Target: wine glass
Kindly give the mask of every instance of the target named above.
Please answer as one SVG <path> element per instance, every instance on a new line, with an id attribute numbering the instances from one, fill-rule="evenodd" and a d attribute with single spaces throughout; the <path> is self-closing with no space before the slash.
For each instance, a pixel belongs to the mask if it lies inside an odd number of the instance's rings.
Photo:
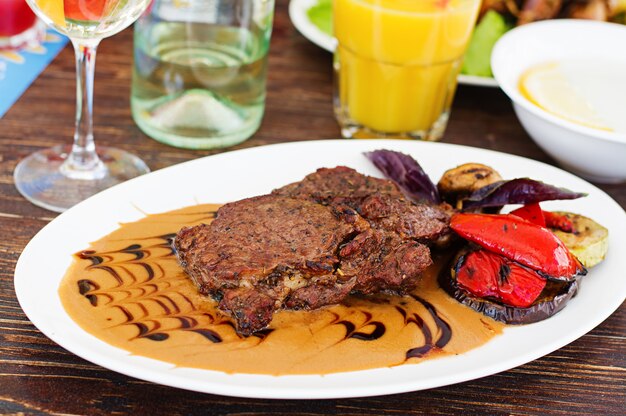
<path id="1" fill-rule="evenodd" d="M 18 164 L 14 172 L 14 178 L 17 189 L 26 198 L 35 204 L 53 211 L 61 212 L 92 195 L 108 187 L 148 172 L 149 168 L 141 159 L 127 152 L 113 148 L 95 146 L 92 123 L 93 103 L 93 85 L 96 53 L 97 47 L 102 38 L 112 36 L 132 24 L 146 8 L 151 0 L 27 0 L 28 4 L 44 22 L 70 38 L 75 50 L 77 78 L 77 101 L 74 140 L 72 146 L 58 146 L 33 153 Z"/>

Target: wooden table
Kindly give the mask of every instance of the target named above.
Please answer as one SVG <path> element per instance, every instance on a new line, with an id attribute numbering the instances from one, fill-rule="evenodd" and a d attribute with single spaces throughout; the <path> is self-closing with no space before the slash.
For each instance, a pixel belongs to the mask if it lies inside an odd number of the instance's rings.
<path id="1" fill-rule="evenodd" d="M 336 400 L 298 401 L 278 401 L 231 398 L 190 392 L 153 384 L 117 374 L 80 359 L 49 340 L 32 325 L 19 307 L 12 284 L 15 264 L 24 246 L 55 214 L 31 205 L 19 195 L 13 185 L 12 172 L 17 162 L 33 151 L 61 143 L 68 143 L 73 132 L 74 96 L 73 52 L 68 46 L 0 122 L 0 226 L 3 232 L 0 247 L 0 414 L 22 413 L 29 414 L 267 414 L 460 414 L 626 414 L 626 307 L 622 307 L 602 324 L 579 340 L 542 358 L 504 373 L 448 387 L 390 396 Z M 339 130 L 333 116 L 331 101 L 331 55 L 310 43 L 297 33 L 287 16 L 287 0 L 278 0 L 271 51 L 266 115 L 259 133 L 238 148 L 290 141 L 338 138 Z M 131 119 L 129 105 L 132 47 L 132 33 L 128 30 L 102 43 L 97 65 L 95 131 L 99 142 L 123 148 L 140 155 L 155 170 L 215 152 L 179 150 L 157 143 L 141 133 Z M 456 97 L 449 126 L 443 141 L 497 150 L 553 163 L 529 138 L 519 124 L 506 97 L 497 89 L 461 86 Z M 626 203 L 626 185 L 600 186 L 624 207 Z"/>

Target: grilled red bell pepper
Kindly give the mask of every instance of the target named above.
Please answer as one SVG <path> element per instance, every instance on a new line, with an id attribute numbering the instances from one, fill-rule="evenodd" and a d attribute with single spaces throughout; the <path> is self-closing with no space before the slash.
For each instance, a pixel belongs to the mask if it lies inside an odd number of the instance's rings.
<path id="1" fill-rule="evenodd" d="M 453 215 L 450 225 L 453 230 L 462 237 L 477 244 L 490 251 L 497 253 L 539 272 L 552 279 L 572 281 L 577 274 L 585 274 L 586 270 L 578 260 L 573 256 L 562 242 L 548 229 L 511 214 L 484 214 L 461 213 Z"/>
<path id="2" fill-rule="evenodd" d="M 518 216 L 540 226 L 545 227 L 546 225 L 544 214 L 539 204 L 540 203 L 531 203 L 523 206 L 511 212 L 510 214 Z"/>
<path id="3" fill-rule="evenodd" d="M 520 308 L 525 308 L 531 305 L 538 297 L 546 285 L 546 279 L 542 277 L 536 272 L 495 253 L 481 249 L 465 255 L 460 258 L 455 268 L 456 272 L 456 278 L 458 286 L 477 297 L 482 298 L 492 298 L 504 304 Z"/>
<path id="4" fill-rule="evenodd" d="M 539 203 L 534 203 L 525 205 L 509 213 L 515 215 L 541 226 L 560 230 L 569 233 L 573 232 L 573 223 L 564 215 L 558 214 L 553 212 L 541 210 Z"/>
<path id="5" fill-rule="evenodd" d="M 567 233 L 572 233 L 574 230 L 572 221 L 568 219 L 565 215 L 558 214 L 553 212 L 543 211 L 546 227 L 560 230 Z"/>

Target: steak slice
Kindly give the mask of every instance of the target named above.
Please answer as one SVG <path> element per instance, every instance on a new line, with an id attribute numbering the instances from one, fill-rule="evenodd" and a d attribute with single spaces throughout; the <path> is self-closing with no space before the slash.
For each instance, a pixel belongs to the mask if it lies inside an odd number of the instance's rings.
<path id="1" fill-rule="evenodd" d="M 320 168 L 315 172 L 306 176 L 302 181 L 287 185 L 273 191 L 273 194 L 314 201 L 326 205 L 333 206 L 339 204 L 348 206 L 354 209 L 362 216 L 369 221 L 372 227 L 386 230 L 398 234 L 402 238 L 408 238 L 430 243 L 435 243 L 439 240 L 445 240 L 450 233 L 449 224 L 450 214 L 440 206 L 421 204 L 416 204 L 406 199 L 404 195 L 394 182 L 361 174 L 353 169 L 343 166 L 332 168 Z"/>
<path id="2" fill-rule="evenodd" d="M 404 199 L 404 195 L 393 181 L 364 175 L 351 168 L 343 166 L 332 168 L 320 168 L 315 172 L 308 175 L 302 180 L 274 190 L 272 194 L 287 195 L 296 198 L 310 199 L 320 203 L 327 204 L 338 198 L 350 200 L 357 200 L 365 198 L 371 195 L 383 195 L 398 199 Z"/>
<path id="3" fill-rule="evenodd" d="M 423 270 L 432 264 L 429 247 L 413 240 L 402 239 L 392 233 L 382 230 L 370 229 L 358 235 L 342 247 L 339 253 L 341 259 L 340 272 L 347 277 L 356 276 L 356 283 L 353 289 L 354 293 L 371 294 L 381 291 L 389 291 L 399 293 L 403 293 L 414 288 L 417 284 Z"/>
<path id="4" fill-rule="evenodd" d="M 246 335 L 263 328 L 270 322 L 273 312 L 280 307 L 290 292 L 313 283 L 331 287 L 336 291 L 349 293 L 355 283 L 334 272 L 339 264 L 338 252 L 341 243 L 370 226 L 350 208 L 340 211 L 312 202 L 277 196 L 267 195 L 246 199 L 225 205 L 219 209 L 216 219 L 212 223 L 181 229 L 175 240 L 175 247 L 181 264 L 203 294 L 208 294 L 220 300 L 219 307 L 233 316 L 241 333 Z M 340 288 L 347 284 L 347 289 Z"/>
<path id="5" fill-rule="evenodd" d="M 353 211 L 346 213 L 336 213 L 333 209 L 311 202 L 278 196 L 264 195 L 226 204 L 219 209 L 215 220 L 211 223 L 183 229 L 177 235 L 176 248 L 182 264 L 203 293 L 212 293 L 218 290 L 243 286 L 254 287 L 258 285 L 275 286 L 271 280 L 276 280 L 278 270 L 281 275 L 291 274 L 293 279 L 297 279 L 300 270 L 310 275 L 331 275 L 338 260 L 337 255 L 338 245 L 356 232 L 368 227 L 367 223 Z M 295 281 L 286 285 L 297 285 L 302 283 Z"/>
<path id="6" fill-rule="evenodd" d="M 423 269 L 431 264 L 430 250 L 424 245 L 383 229 L 374 229 L 351 207 L 336 201 L 331 205 L 324 205 L 308 199 L 297 199 L 281 195 L 273 194 L 246 199 L 227 204 L 218 210 L 216 219 L 211 223 L 182 229 L 175 239 L 174 244 L 180 263 L 198 287 L 201 293 L 213 296 L 219 303 L 219 308 L 232 316 L 239 334 L 249 335 L 269 325 L 275 311 L 281 308 L 296 309 L 303 308 L 312 309 L 339 302 L 351 293 L 373 293 L 381 290 L 404 291 L 414 287 Z"/>

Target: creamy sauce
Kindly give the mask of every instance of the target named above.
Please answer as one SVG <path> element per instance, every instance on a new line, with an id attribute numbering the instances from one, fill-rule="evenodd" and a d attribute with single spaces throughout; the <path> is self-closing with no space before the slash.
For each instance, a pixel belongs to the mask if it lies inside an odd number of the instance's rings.
<path id="1" fill-rule="evenodd" d="M 237 335 L 229 318 L 218 310 L 213 300 L 200 294 L 179 265 L 169 243 L 181 226 L 211 222 L 219 205 L 199 205 L 166 213 L 150 215 L 136 222 L 124 224 L 117 230 L 92 244 L 89 248 L 75 255 L 75 261 L 60 284 L 59 293 L 66 311 L 83 329 L 106 342 L 138 355 L 165 361 L 181 366 L 201 368 L 233 373 L 276 374 L 322 374 L 400 365 L 448 354 L 458 354 L 480 346 L 502 331 L 503 325 L 456 302 L 437 286 L 436 277 L 441 261 L 428 270 L 418 288 L 409 296 L 350 297 L 343 304 L 312 311 L 281 311 L 276 313 L 270 327 L 248 338 Z"/>

